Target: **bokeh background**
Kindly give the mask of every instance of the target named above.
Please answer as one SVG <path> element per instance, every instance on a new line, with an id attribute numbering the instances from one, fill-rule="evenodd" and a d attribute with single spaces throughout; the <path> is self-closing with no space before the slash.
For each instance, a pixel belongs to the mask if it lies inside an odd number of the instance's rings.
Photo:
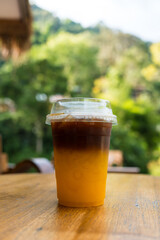
<path id="1" fill-rule="evenodd" d="M 59 1 L 60 5 L 51 1 L 38 1 L 31 2 L 33 18 L 33 26 L 32 45 L 29 51 L 16 61 L 10 60 L 4 60 L 0 55 L 0 132 L 3 136 L 4 152 L 8 153 L 10 163 L 17 163 L 28 157 L 44 157 L 51 159 L 53 150 L 51 131 L 50 127 L 45 125 L 45 117 L 50 111 L 53 101 L 62 97 L 74 97 L 78 96 L 102 98 L 110 100 L 114 112 L 118 117 L 118 126 L 113 128 L 111 139 L 111 149 L 117 149 L 123 151 L 124 161 L 124 166 L 134 166 L 139 167 L 141 172 L 160 176 L 160 41 L 160 36 L 158 36 L 158 20 L 155 13 L 156 9 L 152 3 L 153 9 L 147 6 L 151 1 L 140 1 L 141 5 L 127 5 L 129 1 L 108 1 L 108 10 L 102 5 L 100 9 L 94 2 L 93 10 L 91 1 L 85 4 L 84 0 L 78 10 L 75 4 L 67 6 L 65 1 Z M 148 9 L 154 18 L 150 22 L 146 21 Z M 96 8 L 99 14 L 94 13 Z"/>

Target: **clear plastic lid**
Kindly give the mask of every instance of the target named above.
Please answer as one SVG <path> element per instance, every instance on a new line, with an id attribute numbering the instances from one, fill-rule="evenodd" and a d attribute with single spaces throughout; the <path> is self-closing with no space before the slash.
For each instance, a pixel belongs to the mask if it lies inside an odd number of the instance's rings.
<path id="1" fill-rule="evenodd" d="M 114 125 L 118 124 L 117 123 L 117 117 L 113 114 L 109 100 L 105 100 L 93 98 L 66 98 L 68 99 L 63 99 L 55 101 L 52 106 L 51 113 L 46 116 L 46 124 L 50 125 L 52 121 L 72 121 L 76 120 L 81 121 L 86 121 L 103 122 L 107 122 L 111 123 Z"/>

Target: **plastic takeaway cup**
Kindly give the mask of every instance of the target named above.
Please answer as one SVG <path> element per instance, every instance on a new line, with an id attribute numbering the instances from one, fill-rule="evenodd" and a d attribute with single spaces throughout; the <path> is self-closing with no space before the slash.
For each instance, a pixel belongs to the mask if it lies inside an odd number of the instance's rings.
<path id="1" fill-rule="evenodd" d="M 113 114 L 109 101 L 91 98 L 72 98 L 68 99 L 59 100 L 54 103 L 50 114 L 46 118 L 46 124 L 50 124 L 52 128 L 55 170 L 57 186 L 57 195 L 59 204 L 71 207 L 83 207 L 98 206 L 103 204 L 105 198 L 109 148 L 111 131 L 112 125 L 117 124 L 117 117 Z"/>

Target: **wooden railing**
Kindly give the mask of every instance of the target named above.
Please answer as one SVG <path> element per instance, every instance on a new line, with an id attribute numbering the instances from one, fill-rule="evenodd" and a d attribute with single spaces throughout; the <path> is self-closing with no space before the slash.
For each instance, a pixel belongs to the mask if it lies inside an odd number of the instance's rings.
<path id="1" fill-rule="evenodd" d="M 2 144 L 2 137 L 0 134 L 0 173 L 7 171 L 8 167 L 8 158 L 7 154 L 2 152 L 3 151 Z"/>

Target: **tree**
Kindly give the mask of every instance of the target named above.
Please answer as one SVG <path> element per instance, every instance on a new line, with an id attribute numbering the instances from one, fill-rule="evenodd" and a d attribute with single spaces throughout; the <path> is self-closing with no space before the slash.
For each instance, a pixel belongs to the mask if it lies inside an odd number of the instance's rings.
<path id="1" fill-rule="evenodd" d="M 1 70 L 0 79 L 1 88 L 0 89 L 0 96 L 4 96 L 10 98 L 15 102 L 17 109 L 17 113 L 19 116 L 19 122 L 21 126 L 25 129 L 32 129 L 36 137 L 36 151 L 41 153 L 43 149 L 43 137 L 45 125 L 45 118 L 50 109 L 49 97 L 56 93 L 65 94 L 67 86 L 67 82 L 65 77 L 62 72 L 62 67 L 56 64 L 45 59 L 36 61 L 29 58 L 25 61 L 20 64 L 16 65 L 10 65 L 6 66 Z"/>
<path id="2" fill-rule="evenodd" d="M 152 108 L 154 109 L 157 121 L 157 122 L 155 125 L 156 130 L 157 134 L 157 137 L 154 150 L 154 156 L 153 161 L 154 159 L 158 160 L 160 155 L 160 111 L 160 43 L 155 43 L 150 46 L 151 59 L 150 63 L 146 67 L 142 69 L 142 74 L 145 78 L 148 84 L 148 88 L 150 91 L 149 99 L 152 104 Z M 151 116 L 152 118 L 154 117 L 152 116 Z M 155 167 L 156 169 L 156 164 Z"/>
<path id="3" fill-rule="evenodd" d="M 81 25 L 80 23 L 76 23 L 76 22 L 69 20 L 71 19 L 67 19 L 63 21 L 62 22 L 61 30 L 67 32 L 73 33 L 75 34 L 83 32 L 85 30 Z"/>
<path id="4" fill-rule="evenodd" d="M 95 80 L 93 90 L 93 96 L 97 96 L 97 95 L 102 98 L 106 98 L 106 97 L 111 100 L 114 104 L 117 104 L 122 105 L 124 101 L 128 100 L 129 97 L 132 97 L 133 90 L 137 90 L 136 89 L 141 86 L 145 89 L 146 87 L 146 81 L 142 75 L 141 72 L 143 67 L 146 66 L 149 61 L 148 53 L 145 53 L 141 48 L 133 47 L 131 48 L 126 50 L 122 56 L 117 60 L 115 64 L 112 65 L 108 68 L 106 76 L 100 78 Z"/>
<path id="5" fill-rule="evenodd" d="M 92 45 L 88 38 L 88 35 L 84 34 L 79 34 L 75 35 L 67 33 L 60 33 L 57 35 L 52 37 L 48 40 L 47 45 L 48 50 L 53 54 L 48 57 L 55 58 L 57 63 L 64 66 L 64 73 L 68 80 L 67 87 L 68 94 L 72 96 L 78 95 L 81 96 L 90 96 L 93 85 L 93 80 L 97 77 L 99 73 L 98 68 L 96 62 L 97 53 L 98 49 L 92 46 Z"/>
<path id="6" fill-rule="evenodd" d="M 160 87 L 160 43 L 155 43 L 150 46 L 151 59 L 152 59 L 150 63 L 146 67 L 142 69 L 142 74 L 146 80 L 148 85 L 148 89 L 149 89 L 151 93 L 150 96 L 151 101 L 153 101 L 156 109 L 157 113 L 160 113 L 160 103 L 159 99 Z"/>
<path id="7" fill-rule="evenodd" d="M 98 59 L 98 64 L 100 68 L 101 74 L 102 75 L 104 75 L 110 66 L 114 65 L 117 61 L 121 60 L 126 51 L 132 48 L 135 48 L 141 52 L 139 53 L 143 52 L 143 54 L 148 52 L 148 45 L 147 43 L 132 35 L 123 33 L 117 30 L 117 31 L 107 28 L 104 24 L 100 24 L 99 26 L 99 30 L 100 30 L 98 34 L 91 34 L 91 38 L 93 42 L 93 44 L 99 48 Z M 133 53 L 134 57 L 138 57 L 140 55 L 134 55 Z M 135 51 L 137 50 L 132 50 Z"/>
<path id="8" fill-rule="evenodd" d="M 112 102 L 113 111 L 118 117 L 118 126 L 113 128 L 112 133 L 113 139 L 111 136 L 111 148 L 118 149 L 122 150 L 124 155 L 124 164 L 127 166 L 139 166 L 142 172 L 147 172 L 147 165 L 148 161 L 154 157 L 153 153 L 157 146 L 158 141 L 157 130 L 157 116 L 155 109 L 153 105 L 150 101 L 150 92 L 148 92 L 148 88 L 147 81 L 141 73 L 143 68 L 150 62 L 149 54 L 136 47 L 132 47 L 126 51 L 118 61 L 108 69 L 106 76 L 99 78 L 95 80 L 94 85 L 92 92 L 93 96 L 100 98 L 108 99 Z M 139 92 L 137 95 L 133 94 L 133 89 L 134 91 L 141 86 L 143 86 L 143 91 Z"/>

